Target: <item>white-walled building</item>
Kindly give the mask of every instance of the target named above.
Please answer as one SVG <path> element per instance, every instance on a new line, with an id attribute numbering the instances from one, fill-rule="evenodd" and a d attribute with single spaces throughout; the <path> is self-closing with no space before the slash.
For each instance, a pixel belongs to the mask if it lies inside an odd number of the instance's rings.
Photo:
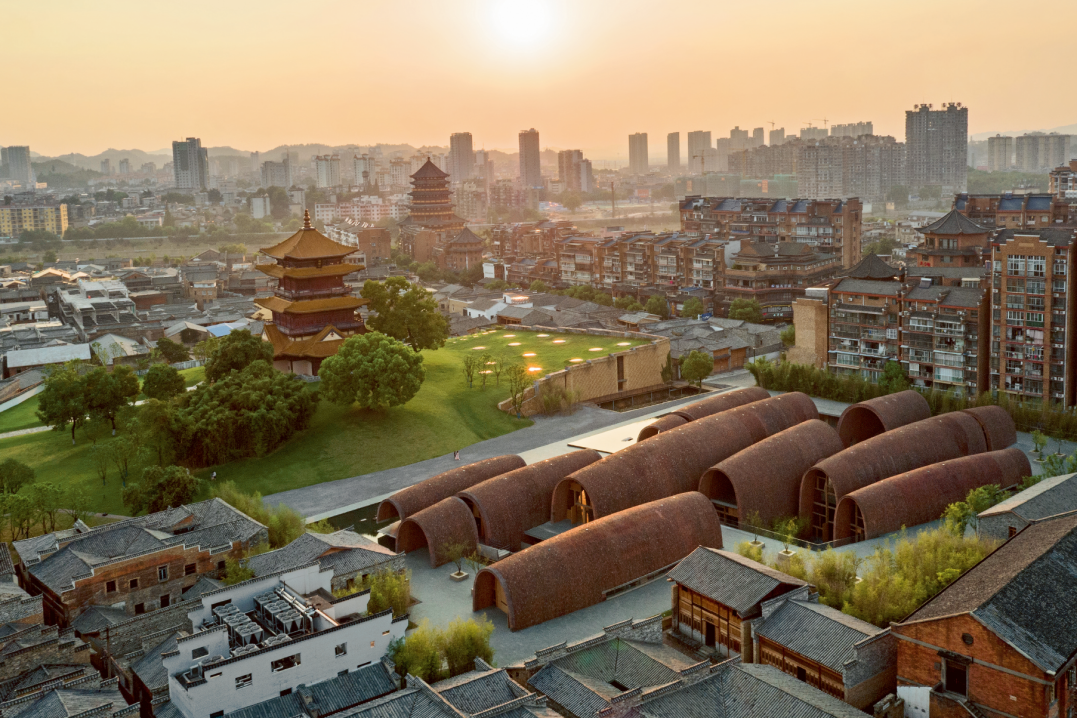
<path id="1" fill-rule="evenodd" d="M 268 196 L 253 196 L 249 198 L 251 213 L 252 217 L 256 219 L 261 219 L 271 215 L 270 198 Z"/>

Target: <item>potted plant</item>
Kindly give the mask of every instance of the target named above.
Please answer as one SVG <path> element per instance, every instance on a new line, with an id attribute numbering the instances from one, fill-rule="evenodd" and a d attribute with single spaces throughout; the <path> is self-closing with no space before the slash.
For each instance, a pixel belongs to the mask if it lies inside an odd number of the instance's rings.
<path id="1" fill-rule="evenodd" d="M 800 520 L 794 516 L 786 519 L 780 519 L 775 522 L 774 530 L 780 537 L 784 549 L 778 553 L 775 560 L 779 568 L 785 567 L 788 563 L 797 552 L 789 547 L 799 535 L 803 526 Z"/>
<path id="2" fill-rule="evenodd" d="M 746 514 L 742 523 L 742 528 L 750 529 L 754 539 L 749 543 L 754 548 L 762 548 L 764 544 L 758 538 L 758 529 L 762 523 L 762 517 L 758 511 L 751 511 Z"/>
<path id="3" fill-rule="evenodd" d="M 477 552 L 472 552 L 463 559 L 468 568 L 472 571 L 476 578 L 478 573 L 486 564 L 486 563 L 482 556 Z M 474 584 L 473 582 L 471 590 L 472 595 L 474 595 Z"/>
<path id="4" fill-rule="evenodd" d="M 1037 453 L 1037 462 L 1041 463 L 1045 460 L 1043 453 L 1045 447 L 1047 443 L 1047 436 L 1038 430 L 1034 430 L 1032 433 L 1032 438 L 1034 446 L 1034 449 Z"/>
<path id="5" fill-rule="evenodd" d="M 1065 455 L 1062 449 L 1063 435 L 1060 430 L 1055 438 L 1057 443 L 1057 449 L 1054 455 L 1060 458 L 1064 458 Z"/>
<path id="6" fill-rule="evenodd" d="M 470 575 L 463 571 L 463 565 L 470 552 L 469 545 L 460 542 L 448 541 L 441 545 L 439 552 L 439 556 L 444 562 L 453 564 L 457 570 L 449 575 L 454 582 L 460 582 L 466 579 Z"/>

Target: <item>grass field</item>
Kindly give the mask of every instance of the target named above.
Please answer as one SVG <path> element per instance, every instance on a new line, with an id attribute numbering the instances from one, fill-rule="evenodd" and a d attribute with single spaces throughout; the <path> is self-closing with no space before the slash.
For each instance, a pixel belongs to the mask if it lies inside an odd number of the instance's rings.
<path id="1" fill-rule="evenodd" d="M 620 338 L 562 334 L 541 335 L 504 329 L 450 340 L 441 350 L 423 352 L 426 379 L 418 395 L 409 403 L 382 413 L 320 402 L 311 426 L 294 437 L 289 443 L 268 456 L 229 463 L 199 472 L 207 476 L 215 469 L 219 480 L 233 480 L 245 491 L 260 491 L 263 495 L 400 466 L 435 457 L 532 424 L 528 419 L 519 420 L 496 409 L 496 404 L 509 396 L 506 381 L 495 387 L 491 374 L 484 390 L 478 381 L 468 390 L 462 370 L 462 358 L 470 352 L 502 356 L 542 369 L 535 376 L 562 369 L 571 359 L 587 360 L 642 343 Z M 46 432 L 0 440 L 0 452 L 33 465 L 39 480 L 78 483 L 89 493 L 95 511 L 124 514 L 119 479 L 110 475 L 104 488 L 95 476 L 89 457 L 89 441 L 79 437 L 79 445 L 71 446 L 70 433 Z"/>

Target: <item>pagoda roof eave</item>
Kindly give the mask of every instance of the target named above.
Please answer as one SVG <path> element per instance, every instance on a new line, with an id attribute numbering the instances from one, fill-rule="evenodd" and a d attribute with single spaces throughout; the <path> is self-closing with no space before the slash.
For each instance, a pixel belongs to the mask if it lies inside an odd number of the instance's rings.
<path id="1" fill-rule="evenodd" d="M 254 298 L 255 303 L 275 313 L 290 314 L 307 314 L 330 311 L 350 309 L 357 309 L 368 304 L 370 300 L 351 296 L 334 297 L 320 299 L 292 301 L 276 296 Z"/>

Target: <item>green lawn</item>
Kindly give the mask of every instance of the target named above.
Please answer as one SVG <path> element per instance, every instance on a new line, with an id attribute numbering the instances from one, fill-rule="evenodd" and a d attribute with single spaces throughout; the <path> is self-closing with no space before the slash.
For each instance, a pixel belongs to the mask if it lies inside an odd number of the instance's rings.
<path id="1" fill-rule="evenodd" d="M 2 433 L 40 426 L 41 422 L 37 419 L 36 414 L 39 404 L 39 396 L 34 396 L 19 404 L 0 413 L 0 433 Z"/>
<path id="2" fill-rule="evenodd" d="M 41 426 L 41 422 L 37 419 L 36 414 L 38 407 L 39 399 L 35 396 L 18 405 L 0 413 L 0 433 Z M 205 376 L 205 367 L 196 367 L 178 372 L 184 377 L 186 386 L 190 387 L 204 380 Z M 143 400 L 147 398 L 144 394 L 140 394 L 137 400 Z"/>
<path id="3" fill-rule="evenodd" d="M 553 334 L 546 336 L 504 329 L 450 340 L 441 350 L 423 352 L 427 377 L 418 395 L 408 404 L 380 413 L 321 402 L 310 427 L 269 456 L 224 464 L 199 473 L 207 476 L 216 469 L 219 480 L 234 480 L 242 489 L 267 494 L 400 466 L 439 456 L 532 424 L 529 419 L 518 420 L 497 409 L 495 404 L 509 396 L 505 381 L 496 387 L 490 374 L 487 388 L 466 388 L 461 359 L 469 352 L 484 353 L 526 362 L 529 367 L 540 367 L 535 376 L 562 369 L 570 359 L 591 359 L 644 342 L 611 337 Z M 87 450 L 90 443 L 79 435 L 79 446 L 71 447 L 70 433 L 44 432 L 0 441 L 0 452 L 33 465 L 39 479 L 81 483 L 94 501 L 93 510 L 125 514 L 119 495 L 119 480 L 111 475 L 104 490 L 94 474 Z"/>

